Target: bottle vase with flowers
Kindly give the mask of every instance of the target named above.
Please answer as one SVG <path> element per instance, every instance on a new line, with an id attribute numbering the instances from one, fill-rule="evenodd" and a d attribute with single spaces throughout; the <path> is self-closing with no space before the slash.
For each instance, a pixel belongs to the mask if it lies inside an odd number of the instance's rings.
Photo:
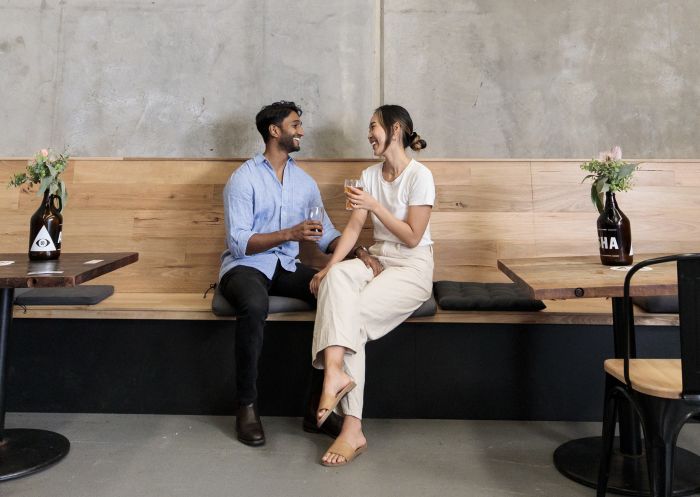
<path id="1" fill-rule="evenodd" d="M 39 185 L 37 195 L 42 195 L 42 201 L 35 213 L 30 217 L 29 242 L 28 255 L 30 260 L 54 260 L 59 258 L 61 253 L 63 218 L 62 212 L 67 196 L 67 192 L 64 181 L 59 177 L 65 170 L 68 164 L 68 156 L 64 154 L 55 154 L 47 149 L 43 149 L 29 162 L 25 172 L 14 174 L 10 180 L 9 186 L 15 187 L 26 184 L 30 186 Z"/>

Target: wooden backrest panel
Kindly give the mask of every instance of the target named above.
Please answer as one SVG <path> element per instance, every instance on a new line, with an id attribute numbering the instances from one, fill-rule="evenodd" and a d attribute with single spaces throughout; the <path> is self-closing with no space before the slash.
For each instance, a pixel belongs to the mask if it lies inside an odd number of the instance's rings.
<path id="1" fill-rule="evenodd" d="M 72 159 L 65 176 L 70 196 L 64 214 L 63 250 L 67 252 L 90 251 L 139 251 L 140 262 L 99 279 L 117 286 L 118 291 L 147 292 L 202 292 L 217 279 L 220 255 L 224 247 L 222 188 L 232 172 L 244 160 L 139 159 L 78 159 Z M 431 220 L 436 262 L 435 280 L 508 281 L 495 267 L 498 258 L 597 254 L 596 225 L 597 214 L 589 199 L 589 184 L 582 184 L 581 160 L 554 161 L 420 159 L 433 171 L 438 197 Z M 700 251 L 700 161 L 656 161 L 642 162 L 633 191 L 618 195 L 619 204 L 631 221 L 635 252 Z M 301 160 L 299 164 L 317 180 L 329 215 L 340 230 L 350 215 L 344 209 L 343 178 L 359 177 L 361 171 L 375 162 L 371 160 Z M 0 252 L 27 251 L 29 217 L 38 206 L 39 198 L 33 193 L 0 187 Z M 23 159 L 0 159 L 0 179 L 4 184 L 12 172 L 22 171 L 27 161 Z M 318 265 L 324 260 L 314 248 L 304 247 L 303 258 Z M 368 221 L 361 241 L 370 244 L 372 230 Z"/>

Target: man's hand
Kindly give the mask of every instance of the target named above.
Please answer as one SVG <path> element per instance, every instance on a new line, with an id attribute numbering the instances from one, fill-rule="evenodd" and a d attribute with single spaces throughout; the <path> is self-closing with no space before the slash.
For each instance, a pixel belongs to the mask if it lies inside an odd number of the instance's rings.
<path id="1" fill-rule="evenodd" d="M 357 258 L 361 260 L 368 268 L 372 269 L 374 277 L 378 276 L 383 270 L 383 267 L 380 262 L 377 258 L 369 254 L 367 250 L 363 248 L 358 248 L 355 253 Z"/>
<path id="2" fill-rule="evenodd" d="M 310 220 L 306 220 L 288 229 L 290 240 L 297 241 L 309 241 L 318 242 L 323 234 L 323 227 L 321 221 Z"/>

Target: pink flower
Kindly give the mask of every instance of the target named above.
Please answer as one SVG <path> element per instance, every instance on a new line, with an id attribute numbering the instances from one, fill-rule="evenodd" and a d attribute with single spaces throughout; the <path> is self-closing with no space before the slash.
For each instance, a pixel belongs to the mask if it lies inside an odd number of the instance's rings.
<path id="1" fill-rule="evenodd" d="M 42 156 L 47 157 L 48 157 L 49 153 L 47 149 L 42 149 L 41 152 Z"/>
<path id="2" fill-rule="evenodd" d="M 616 160 L 621 160 L 622 156 L 621 148 L 619 146 L 615 146 L 609 151 L 600 152 L 598 160 L 604 162 L 613 160 L 618 161 Z"/>

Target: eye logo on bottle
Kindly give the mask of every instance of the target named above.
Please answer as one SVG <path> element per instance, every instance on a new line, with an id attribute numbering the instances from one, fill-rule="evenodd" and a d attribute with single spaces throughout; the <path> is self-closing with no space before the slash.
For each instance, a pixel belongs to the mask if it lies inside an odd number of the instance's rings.
<path id="1" fill-rule="evenodd" d="M 46 226 L 42 226 L 41 230 L 39 232 L 33 242 L 30 248 L 30 252 L 37 252 L 56 251 L 57 249 L 46 228 Z"/>

